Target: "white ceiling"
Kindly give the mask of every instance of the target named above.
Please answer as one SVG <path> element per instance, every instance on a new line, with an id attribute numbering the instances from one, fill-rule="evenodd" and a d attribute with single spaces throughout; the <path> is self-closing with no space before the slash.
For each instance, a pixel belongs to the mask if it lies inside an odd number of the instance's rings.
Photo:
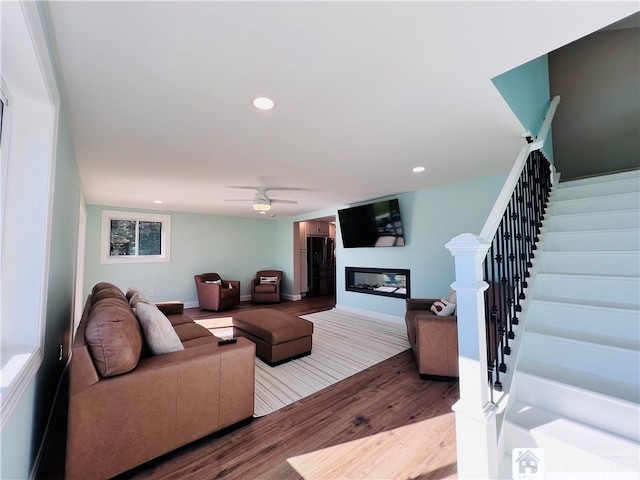
<path id="1" fill-rule="evenodd" d="M 267 2 L 138 2 L 54 1 L 45 5 L 60 78 L 60 87 L 87 203 L 122 207 L 257 217 L 249 202 L 225 201 L 229 199 L 253 199 L 254 192 L 234 186 L 297 188 L 267 192 L 270 197 L 298 201 L 298 205 L 274 204 L 271 213 L 279 217 L 303 214 L 509 170 L 521 146 L 523 129 L 489 79 L 638 11 L 638 2 Z M 275 99 L 276 109 L 266 112 L 252 108 L 251 98 L 265 94 Z M 419 176 L 410 171 L 417 164 L 427 168 Z"/>

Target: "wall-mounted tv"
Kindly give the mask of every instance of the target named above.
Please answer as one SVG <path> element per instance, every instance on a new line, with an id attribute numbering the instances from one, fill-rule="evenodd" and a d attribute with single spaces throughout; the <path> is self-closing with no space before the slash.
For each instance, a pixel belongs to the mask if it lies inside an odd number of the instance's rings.
<path id="1" fill-rule="evenodd" d="M 341 234 L 344 248 L 375 247 L 397 247 L 404 246 L 403 230 L 398 199 L 392 199 L 344 209 L 338 211 Z"/>

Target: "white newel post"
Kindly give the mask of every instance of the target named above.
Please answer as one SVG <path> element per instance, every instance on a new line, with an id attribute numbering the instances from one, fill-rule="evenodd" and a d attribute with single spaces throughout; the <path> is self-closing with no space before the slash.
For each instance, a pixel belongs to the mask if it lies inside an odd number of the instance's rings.
<path id="1" fill-rule="evenodd" d="M 490 244 L 477 236 L 466 233 L 453 238 L 446 246 L 455 258 L 455 281 L 451 286 L 457 291 L 457 310 L 459 357 L 459 378 L 460 400 L 453 405 L 456 425 L 457 461 L 458 479 L 498 479 L 499 460 L 498 455 L 496 421 L 496 407 L 490 402 L 488 381 L 484 310 L 484 292 L 489 286 L 483 279 L 482 265 Z"/>

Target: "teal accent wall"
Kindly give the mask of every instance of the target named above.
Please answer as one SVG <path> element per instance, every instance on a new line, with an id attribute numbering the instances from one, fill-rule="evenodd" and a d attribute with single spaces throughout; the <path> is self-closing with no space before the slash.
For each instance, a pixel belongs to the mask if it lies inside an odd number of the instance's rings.
<path id="1" fill-rule="evenodd" d="M 11 416 L 2 427 L 0 443 L 0 479 L 25 479 L 29 478 L 34 459 L 31 452 L 38 446 L 38 442 L 42 441 L 42 436 L 35 436 L 34 424 L 35 412 L 35 391 L 37 382 L 32 381 L 23 394 L 18 405 L 14 409 Z"/>
<path id="2" fill-rule="evenodd" d="M 405 300 L 345 291 L 344 267 L 360 267 L 402 268 L 411 270 L 411 297 L 416 298 L 437 298 L 447 294 L 454 279 L 454 258 L 445 247 L 446 243 L 461 233 L 479 233 L 506 179 L 506 173 L 458 183 L 431 188 L 395 196 L 399 199 L 406 247 L 368 248 L 344 249 L 340 238 L 337 242 L 337 305 L 350 308 L 371 311 L 403 319 L 405 311 Z"/>
<path id="3" fill-rule="evenodd" d="M 284 293 L 292 295 L 294 268 L 294 223 L 320 217 L 337 216 L 337 208 L 300 216 L 277 219 L 251 219 L 208 215 L 162 212 L 172 215 L 171 263 L 101 265 L 99 261 L 101 212 L 109 207 L 91 205 L 87 210 L 87 236 L 85 282 L 85 294 L 99 281 L 109 281 L 124 290 L 133 285 L 146 293 L 155 290 L 155 301 L 180 300 L 186 303 L 197 301 L 193 279 L 193 274 L 214 271 L 225 278 L 241 280 L 242 295 L 248 296 L 250 280 L 259 269 L 276 268 L 285 271 Z M 479 233 L 506 177 L 507 173 L 388 197 L 399 199 L 405 233 L 406 247 L 343 249 L 339 231 L 336 235 L 337 305 L 402 318 L 405 309 L 404 300 L 349 292 L 344 290 L 344 266 L 406 268 L 411 270 L 412 297 L 429 297 L 446 295 L 454 278 L 454 261 L 445 244 L 458 234 L 468 232 Z"/>
<path id="4" fill-rule="evenodd" d="M 515 68 L 493 78 L 492 82 L 498 90 L 523 126 L 525 131 L 530 131 L 534 136 L 538 135 L 547 111 L 549 107 L 550 97 L 548 56 L 544 55 Z M 543 151 L 553 165 L 553 152 L 550 131 Z"/>
<path id="5" fill-rule="evenodd" d="M 100 251 L 101 219 L 103 210 L 123 210 L 106 206 L 89 205 L 87 209 L 87 235 L 84 290 L 86 296 L 96 282 L 105 281 L 118 285 L 124 292 L 130 287 L 137 287 L 149 296 L 151 291 L 155 291 L 154 302 L 179 300 L 185 303 L 198 302 L 193 275 L 216 271 L 222 278 L 241 281 L 241 295 L 250 295 L 249 283 L 259 269 L 277 268 L 277 232 L 275 219 L 257 219 L 171 212 L 152 212 L 171 215 L 171 262 L 161 263 L 100 264 Z"/>
<path id="6" fill-rule="evenodd" d="M 81 184 L 74 151 L 65 115 L 62 110 L 59 117 L 51 224 L 46 312 L 45 320 L 43 361 L 36 375 L 2 430 L 0 443 L 2 460 L 0 478 L 29 478 L 42 444 L 60 380 L 68 358 L 73 319 L 73 307 L 78 226 L 78 215 L 81 198 Z M 59 344 L 63 345 L 63 359 L 59 359 Z"/>

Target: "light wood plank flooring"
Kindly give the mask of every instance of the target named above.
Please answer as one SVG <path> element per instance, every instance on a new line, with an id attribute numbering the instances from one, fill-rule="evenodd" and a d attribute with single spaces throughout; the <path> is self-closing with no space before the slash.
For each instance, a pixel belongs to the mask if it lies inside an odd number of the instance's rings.
<path id="1" fill-rule="evenodd" d="M 458 398 L 458 382 L 420 380 L 412 354 L 409 350 L 271 414 L 225 432 L 204 438 L 123 474 L 117 479 L 178 479 L 206 480 L 218 478 L 237 479 L 307 479 L 457 479 L 454 418 L 450 408 Z M 280 308 L 298 316 L 332 308 L 334 297 L 315 297 L 296 302 L 285 302 L 268 308 Z M 38 478 L 63 478 L 62 472 L 51 462 L 43 461 Z M 195 319 L 228 317 L 232 314 L 230 310 L 218 313 L 190 309 L 186 312 Z M 245 302 L 238 308 L 256 308 Z M 58 436 L 58 448 L 65 439 Z"/>

